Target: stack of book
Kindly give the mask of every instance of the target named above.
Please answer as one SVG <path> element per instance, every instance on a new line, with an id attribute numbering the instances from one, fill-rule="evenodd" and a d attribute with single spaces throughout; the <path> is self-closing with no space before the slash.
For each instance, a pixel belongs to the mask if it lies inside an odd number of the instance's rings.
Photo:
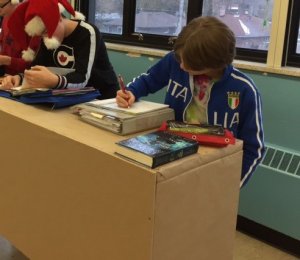
<path id="1" fill-rule="evenodd" d="M 92 101 L 77 105 L 72 107 L 73 112 L 79 115 L 82 120 L 98 127 L 108 130 L 117 134 L 124 135 L 158 127 L 162 124 L 163 121 L 174 119 L 174 111 L 168 107 L 168 105 L 147 101 L 141 100 L 135 103 L 129 108 L 120 108 L 117 104 L 115 98 L 112 99 Z"/>

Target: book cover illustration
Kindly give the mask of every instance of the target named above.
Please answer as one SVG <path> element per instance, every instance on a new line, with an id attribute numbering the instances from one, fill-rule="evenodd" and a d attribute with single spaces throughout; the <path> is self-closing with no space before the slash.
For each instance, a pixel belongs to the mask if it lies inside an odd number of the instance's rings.
<path id="1" fill-rule="evenodd" d="M 147 165 L 153 168 L 168 162 L 170 162 L 191 154 L 196 153 L 198 149 L 198 144 L 196 141 L 187 139 L 183 137 L 176 135 L 163 131 L 158 131 L 147 134 L 138 136 L 121 141 L 117 143 L 121 149 L 117 149 L 117 153 L 122 155 L 131 159 Z"/>
<path id="2" fill-rule="evenodd" d="M 182 132 L 194 134 L 207 134 L 211 135 L 224 136 L 225 132 L 224 133 L 224 128 L 221 126 L 212 125 L 206 124 L 197 124 L 199 125 L 193 124 L 189 124 L 182 122 L 172 120 L 168 120 L 170 121 L 167 121 L 167 129 L 171 131 L 178 132 Z"/>

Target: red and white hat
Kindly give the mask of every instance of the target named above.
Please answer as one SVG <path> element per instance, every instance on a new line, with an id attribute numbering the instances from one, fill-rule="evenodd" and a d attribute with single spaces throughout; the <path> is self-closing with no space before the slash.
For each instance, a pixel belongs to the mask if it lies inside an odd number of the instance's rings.
<path id="1" fill-rule="evenodd" d="M 76 19 L 84 20 L 85 18 L 83 14 L 76 12 L 67 0 L 27 0 L 17 6 L 17 7 L 10 17 L 8 22 L 8 26 L 14 38 L 24 49 L 22 58 L 27 61 L 31 61 L 34 59 L 35 53 L 30 44 L 31 42 L 30 37 L 42 36 L 45 44 L 48 49 L 56 49 L 61 43 L 57 33 L 60 19 L 61 19 L 61 13 L 67 12 Z"/>

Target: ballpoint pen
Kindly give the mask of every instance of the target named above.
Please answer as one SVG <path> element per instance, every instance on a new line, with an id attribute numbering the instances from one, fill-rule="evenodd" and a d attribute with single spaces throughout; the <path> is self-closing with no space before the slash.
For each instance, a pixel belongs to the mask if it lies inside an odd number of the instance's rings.
<path id="1" fill-rule="evenodd" d="M 122 76 L 119 74 L 118 76 L 120 88 L 123 92 L 124 93 L 126 93 L 126 89 Z"/>
<path id="2" fill-rule="evenodd" d="M 119 83 L 120 88 L 124 94 L 128 94 L 126 92 L 126 89 L 123 78 L 119 73 L 118 77 Z M 129 104 L 128 102 L 128 108 L 130 107 Z M 127 101 L 127 103 L 129 99 L 126 99 Z"/>

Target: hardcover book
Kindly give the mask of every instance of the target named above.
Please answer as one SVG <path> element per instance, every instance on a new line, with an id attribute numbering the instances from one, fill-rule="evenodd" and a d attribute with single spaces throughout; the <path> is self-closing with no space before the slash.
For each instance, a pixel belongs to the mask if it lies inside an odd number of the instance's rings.
<path id="1" fill-rule="evenodd" d="M 140 163 L 149 167 L 153 168 L 184 157 L 198 152 L 198 142 L 193 140 L 188 139 L 165 131 L 158 131 L 150 133 L 141 135 L 117 142 L 116 153 L 121 156 L 136 162 Z"/>

